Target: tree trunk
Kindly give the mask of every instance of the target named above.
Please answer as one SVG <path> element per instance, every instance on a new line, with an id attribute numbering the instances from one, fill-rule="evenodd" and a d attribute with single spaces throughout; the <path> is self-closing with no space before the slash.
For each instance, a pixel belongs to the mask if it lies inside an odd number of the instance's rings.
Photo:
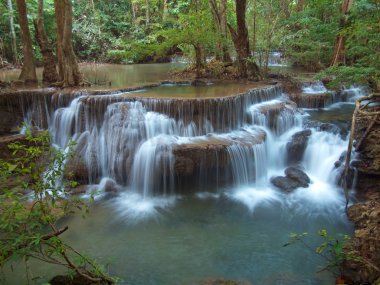
<path id="1" fill-rule="evenodd" d="M 17 0 L 16 3 L 18 11 L 18 15 L 21 33 L 21 38 L 23 54 L 23 63 L 21 73 L 18 79 L 27 82 L 36 82 L 37 80 L 34 57 L 33 49 L 30 32 L 28 27 L 27 10 L 25 0 Z"/>
<path id="2" fill-rule="evenodd" d="M 334 52 L 334 54 L 331 62 L 331 66 L 341 63 L 345 64 L 345 39 L 343 35 L 339 34 L 338 35 L 336 41 Z M 344 29 L 348 24 L 348 14 L 353 3 L 353 0 L 343 0 L 342 3 L 341 9 L 342 15 L 340 22 L 340 30 Z"/>
<path id="3" fill-rule="evenodd" d="M 168 14 L 168 0 L 163 0 L 163 8 L 162 19 L 164 22 L 167 18 Z"/>
<path id="4" fill-rule="evenodd" d="M 55 13 L 57 24 L 57 53 L 59 69 L 59 76 L 63 87 L 74 86 L 79 86 L 82 82 L 82 75 L 79 70 L 79 68 L 74 51 L 72 45 L 72 7 L 71 0 L 55 0 Z"/>
<path id="5" fill-rule="evenodd" d="M 132 19 L 134 26 L 136 23 L 136 14 L 135 5 L 133 1 L 131 1 L 132 18 Z"/>
<path id="6" fill-rule="evenodd" d="M 238 71 L 239 77 L 244 78 L 248 78 L 247 67 L 247 59 L 249 52 L 248 30 L 247 30 L 245 18 L 246 6 L 246 0 L 235 0 L 236 7 L 237 29 L 235 30 L 232 26 L 228 24 L 228 25 L 237 55 Z"/>
<path id="7" fill-rule="evenodd" d="M 93 0 L 90 0 L 90 6 L 93 13 L 95 12 L 95 5 Z"/>
<path id="8" fill-rule="evenodd" d="M 223 61 L 226 62 L 230 62 L 232 61 L 228 50 L 228 46 L 227 42 L 228 40 L 227 17 L 227 0 L 221 0 L 220 13 L 220 21 L 221 31 L 223 38 L 223 44 L 222 42 L 223 48 Z"/>
<path id="9" fill-rule="evenodd" d="M 298 0 L 296 7 L 296 12 L 300 12 L 304 11 L 305 5 L 305 0 Z"/>
<path id="10" fill-rule="evenodd" d="M 12 52 L 13 64 L 18 64 L 17 49 L 17 44 L 15 31 L 14 24 L 13 9 L 12 0 L 7 0 L 7 4 L 9 13 L 9 19 L 10 31 L 12 43 Z"/>
<path id="11" fill-rule="evenodd" d="M 44 24 L 43 7 L 43 0 L 38 0 L 38 13 L 37 20 L 34 21 L 36 34 L 36 39 L 40 47 L 43 58 L 43 82 L 53 83 L 58 81 L 58 76 L 54 56 L 52 50 L 51 45 L 47 37 Z"/>
<path id="12" fill-rule="evenodd" d="M 217 53 L 217 58 L 219 57 L 221 59 L 225 62 L 231 62 L 231 59 L 228 51 L 227 40 L 227 23 L 226 4 L 226 0 L 221 0 L 220 5 L 218 5 L 216 0 L 209 0 L 209 3 L 210 7 L 215 23 L 217 31 L 220 35 L 219 40 L 217 43 L 217 50 L 222 52 L 222 54 Z"/>
<path id="13" fill-rule="evenodd" d="M 57 28 L 56 53 L 58 64 L 58 69 L 59 81 L 63 82 L 64 78 L 63 55 L 63 44 L 62 46 L 63 41 L 64 21 L 64 0 L 54 0 L 55 14 Z"/>
<path id="14" fill-rule="evenodd" d="M 201 44 L 195 44 L 194 46 L 195 52 L 195 56 L 196 74 L 196 78 L 200 78 L 202 76 L 201 71 L 201 70 L 204 66 L 204 52 L 203 48 Z"/>
<path id="15" fill-rule="evenodd" d="M 148 25 L 150 21 L 150 17 L 149 4 L 149 0 L 145 0 L 146 4 L 146 25 Z"/>
<path id="16" fill-rule="evenodd" d="M 256 47 L 256 33 L 257 13 L 256 9 L 257 5 L 256 6 L 257 2 L 256 0 L 252 0 L 254 1 L 253 4 L 253 49 L 252 47 L 253 54 L 255 57 Z"/>

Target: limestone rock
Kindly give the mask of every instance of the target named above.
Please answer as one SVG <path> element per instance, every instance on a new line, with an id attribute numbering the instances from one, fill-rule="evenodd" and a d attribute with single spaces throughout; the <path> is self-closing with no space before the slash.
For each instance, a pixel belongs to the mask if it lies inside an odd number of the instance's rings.
<path id="1" fill-rule="evenodd" d="M 301 169 L 294 167 L 288 167 L 285 171 L 286 177 L 282 176 L 272 177 L 270 181 L 275 186 L 288 193 L 300 187 L 307 188 L 311 182 L 309 177 Z"/>
<path id="2" fill-rule="evenodd" d="M 294 134 L 291 139 L 290 142 L 288 142 L 286 146 L 287 150 L 288 163 L 291 164 L 295 164 L 299 163 L 302 159 L 307 146 L 308 141 L 311 134 L 311 130 L 310 129 L 306 129 L 306 130 L 301 131 Z"/>
<path id="3" fill-rule="evenodd" d="M 277 176 L 279 177 L 274 177 L 271 179 L 271 183 L 275 186 L 286 192 L 290 192 L 295 189 L 299 187 L 299 182 L 290 178 L 281 176 Z"/>
<path id="4" fill-rule="evenodd" d="M 346 272 L 353 280 L 357 284 L 379 284 L 380 278 L 380 271 L 378 270 L 380 267 L 380 192 L 374 188 L 373 190 L 367 193 L 367 201 L 362 203 L 355 204 L 348 209 L 348 217 L 355 225 L 355 232 L 354 237 L 350 240 L 346 246 L 345 251 L 357 258 L 354 259 L 350 259 L 343 265 Z"/>
<path id="5" fill-rule="evenodd" d="M 301 187 L 307 188 L 311 181 L 310 180 L 306 173 L 299 169 L 295 167 L 289 167 L 285 170 L 285 174 L 287 178 L 297 181 Z"/>

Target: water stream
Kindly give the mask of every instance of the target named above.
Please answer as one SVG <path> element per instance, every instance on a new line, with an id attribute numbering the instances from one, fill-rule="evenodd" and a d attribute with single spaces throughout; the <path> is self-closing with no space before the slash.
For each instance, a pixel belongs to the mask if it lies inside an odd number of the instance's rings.
<path id="1" fill-rule="evenodd" d="M 323 122 L 323 116 L 327 116 L 336 105 L 323 110 L 309 110 L 305 113 L 296 107 L 277 86 L 255 89 L 244 95 L 187 99 L 170 98 L 170 94 L 180 93 L 183 87 L 171 86 L 172 90 L 164 94 L 164 99 L 150 98 L 149 94 L 166 90 L 151 90 L 141 97 L 139 93 L 91 95 L 80 94 L 50 113 L 49 128 L 57 145 L 64 147 L 72 137 L 77 141 L 77 157 L 81 158 L 87 170 L 88 193 L 96 189 L 98 198 L 85 221 L 79 217 L 68 217 L 61 223 L 69 224 L 70 230 L 63 235 L 73 246 L 86 251 L 103 263 L 110 262 L 110 272 L 123 278 L 122 284 L 197 284 L 206 278 L 219 277 L 243 280 L 256 284 L 331 284 L 333 277 L 327 273 L 317 273 L 325 261 L 300 245 L 283 249 L 290 233 L 310 232 L 311 243 L 318 245 L 316 234 L 319 229 L 326 229 L 333 235 L 352 233 L 352 227 L 345 216 L 343 191 L 336 183 L 337 170 L 333 166 L 347 146 L 346 135 L 324 131 L 311 126 L 311 134 L 303 158 L 298 164 L 312 180 L 309 188 L 299 188 L 288 195 L 270 184 L 270 177 L 284 174 L 284 169 L 288 166 L 287 145 L 295 133 L 303 130 L 305 121 L 310 120 Z M 43 280 L 55 272 L 56 268 L 45 267 L 37 269 Z M 16 284 L 19 277 L 13 276 L 7 284 Z M 109 185 L 118 192 L 107 193 Z"/>

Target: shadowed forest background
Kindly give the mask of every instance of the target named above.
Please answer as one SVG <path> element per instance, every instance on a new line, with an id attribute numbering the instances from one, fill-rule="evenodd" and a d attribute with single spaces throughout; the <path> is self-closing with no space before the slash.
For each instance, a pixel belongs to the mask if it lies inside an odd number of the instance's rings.
<path id="1" fill-rule="evenodd" d="M 78 60 L 86 62 L 131 63 L 168 62 L 178 57 L 184 57 L 193 63 L 198 77 L 213 75 L 217 77 L 226 73 L 231 77 L 250 77 L 257 80 L 266 75 L 271 52 L 278 51 L 291 65 L 305 68 L 306 70 L 322 72 L 319 77 L 329 77 L 343 84 L 354 83 L 368 83 L 376 90 L 379 79 L 379 48 L 380 44 L 379 17 L 379 0 L 300 0 L 296 1 L 286 0 L 268 1 L 252 0 L 236 1 L 238 6 L 232 1 L 223 0 L 195 1 L 146 0 L 121 1 L 72 1 L 72 46 Z M 37 66 L 43 65 L 43 48 L 40 44 L 50 44 L 53 54 L 58 55 L 63 42 L 57 41 L 57 19 L 63 18 L 56 11 L 53 0 L 38 1 L 29 0 L 21 13 L 27 13 L 28 26 L 31 34 L 31 48 Z M 23 61 L 22 42 L 19 18 L 19 10 L 12 0 L 3 0 L 0 5 L 0 65 L 5 67 L 9 64 L 20 65 Z M 42 43 L 38 39 L 39 21 L 44 27 L 46 36 Z M 238 70 L 226 69 L 233 58 L 237 65 L 244 64 Z M 248 68 L 248 75 L 244 68 L 247 63 L 252 68 Z M 205 63 L 211 61 L 211 68 Z M 258 76 L 257 66 L 261 68 Z M 66 1 L 57 1 L 56 5 Z M 14 1 L 22 6 L 20 1 Z M 31 60 L 30 56 L 24 58 Z"/>

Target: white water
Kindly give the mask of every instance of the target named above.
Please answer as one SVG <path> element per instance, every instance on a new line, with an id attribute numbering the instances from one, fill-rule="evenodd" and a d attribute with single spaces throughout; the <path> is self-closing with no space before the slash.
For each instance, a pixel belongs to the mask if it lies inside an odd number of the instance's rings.
<path id="1" fill-rule="evenodd" d="M 315 81 L 317 82 L 305 83 L 302 88 L 302 93 L 307 94 L 322 94 L 328 92 L 328 91 L 321 81 Z"/>
<path id="2" fill-rule="evenodd" d="M 175 105 L 174 101 L 167 100 L 159 107 L 160 100 L 113 100 L 117 97 L 98 96 L 92 106 L 88 95 L 73 100 L 67 107 L 56 110 L 51 119 L 50 129 L 54 135 L 55 142 L 64 146 L 72 136 L 77 142 L 78 156 L 82 156 L 89 172 L 87 197 L 93 196 L 97 202 L 93 207 L 89 219 L 68 220 L 71 230 L 66 237 L 77 247 L 92 252 L 104 263 L 111 261 L 111 271 L 125 279 L 127 284 L 198 284 L 196 278 L 204 279 L 211 276 L 235 279 L 245 278 L 254 284 L 329 284 L 316 278 L 316 273 L 323 261 L 313 259 L 313 254 L 304 252 L 300 248 L 279 250 L 290 233 L 307 231 L 311 234 L 324 227 L 334 235 L 351 230 L 344 215 L 345 200 L 342 189 L 335 185 L 337 172 L 333 164 L 346 148 L 348 142 L 337 135 L 313 129 L 303 157 L 299 165 L 313 181 L 308 188 L 299 188 L 290 193 L 284 193 L 270 183 L 270 177 L 282 175 L 288 165 L 286 146 L 294 134 L 302 130 L 303 115 L 277 93 L 268 93 L 256 100 L 222 99 L 213 103 L 219 104 L 220 112 L 208 111 L 214 104 L 205 106 L 202 112 L 194 112 L 183 103 Z M 186 150 L 200 145 L 199 165 L 194 165 L 194 175 L 189 178 L 176 175 L 176 151 L 182 148 Z M 214 158 L 216 169 L 207 168 L 207 161 Z M 299 275 L 294 281 L 282 279 L 295 273 Z M 189 182 L 192 193 L 183 192 Z M 225 147 L 212 149 L 215 144 Z"/>
<path id="3" fill-rule="evenodd" d="M 228 113 L 222 113 L 217 115 L 205 112 L 202 117 L 187 112 L 186 116 L 191 118 L 185 121 L 181 117 L 175 118 L 168 115 L 172 102 L 168 99 L 164 108 L 153 111 L 148 110 L 146 106 L 158 106 L 157 102 L 142 101 L 107 103 L 107 96 L 98 97 L 106 106 L 104 114 L 98 118 L 92 113 L 91 106 L 84 103 L 84 96 L 73 99 L 69 106 L 55 111 L 50 129 L 57 144 L 64 147 L 72 136 L 78 140 L 78 146 L 89 171 L 89 184 L 98 184 L 97 190 L 102 191 L 105 179 L 115 181 L 120 193 L 113 200 L 120 215 L 124 214 L 131 218 L 154 216 L 158 208 L 172 206 L 181 189 L 176 188 L 179 177 L 175 175 L 176 158 L 173 152 L 173 146 L 177 148 L 207 144 L 217 141 L 226 144 L 226 151 L 228 158 L 227 166 L 221 162 L 216 162 L 216 170 L 211 171 L 204 168 L 206 161 L 202 162 L 195 166 L 198 173 L 191 179 L 209 183 L 224 177 L 224 173 L 232 178 L 232 187 L 224 188 L 222 182 L 217 182 L 217 192 L 225 192 L 229 198 L 245 205 L 252 211 L 259 206 L 271 205 L 272 202 L 278 202 L 285 207 L 296 207 L 299 203 L 307 201 L 309 209 L 319 205 L 332 203 L 338 205 L 342 200 L 341 190 L 334 185 L 336 173 L 333 168 L 334 163 L 345 149 L 348 142 L 333 134 L 313 130 L 303 159 L 300 165 L 313 181 L 309 188 L 295 190 L 293 194 L 285 195 L 269 183 L 271 177 L 281 175 L 287 166 L 286 146 L 293 134 L 301 130 L 303 117 L 292 104 L 274 94 L 260 94 L 259 100 L 225 101 L 232 106 Z M 227 127 L 213 125 L 214 119 L 223 116 L 233 119 L 234 125 L 229 122 Z M 322 84 L 305 87 L 304 92 L 326 92 Z M 264 142 L 253 143 L 253 137 L 259 137 L 262 132 L 266 133 Z M 239 108 L 234 111 L 234 104 L 241 106 L 246 113 L 241 113 Z M 216 130 L 229 130 L 232 126 L 236 129 L 224 133 Z M 220 194 L 208 194 L 212 197 Z M 199 196 L 205 198 L 206 193 Z"/>

